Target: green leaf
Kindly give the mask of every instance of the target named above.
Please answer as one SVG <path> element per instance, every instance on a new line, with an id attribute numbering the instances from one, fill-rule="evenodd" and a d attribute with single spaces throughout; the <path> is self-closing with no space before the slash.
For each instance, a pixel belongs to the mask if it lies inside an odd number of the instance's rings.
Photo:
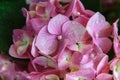
<path id="1" fill-rule="evenodd" d="M 14 28 L 19 28 L 23 27 L 25 23 L 25 19 L 23 15 L 22 14 L 21 8 L 27 5 L 25 5 L 25 0 L 1 0 L 0 3 L 0 51 L 7 53 L 8 53 L 9 48 L 12 43 L 12 32 Z"/>
<path id="2" fill-rule="evenodd" d="M 101 12 L 101 9 L 100 0 L 80 0 L 82 1 L 84 6 L 85 6 L 86 9 L 88 9 L 92 10 L 96 12 L 98 11 Z"/>

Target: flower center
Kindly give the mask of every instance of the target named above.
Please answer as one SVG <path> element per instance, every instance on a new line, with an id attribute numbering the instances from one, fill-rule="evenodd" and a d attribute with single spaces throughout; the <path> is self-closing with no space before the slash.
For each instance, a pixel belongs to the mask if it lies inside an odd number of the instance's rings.
<path id="1" fill-rule="evenodd" d="M 80 12 L 76 12 L 76 15 L 79 16 L 80 16 Z"/>
<path id="2" fill-rule="evenodd" d="M 93 53 L 89 56 L 92 58 L 96 57 L 95 56 Z"/>
<path id="3" fill-rule="evenodd" d="M 62 35 L 60 35 L 56 37 L 58 38 L 56 39 L 61 40 L 62 39 Z"/>

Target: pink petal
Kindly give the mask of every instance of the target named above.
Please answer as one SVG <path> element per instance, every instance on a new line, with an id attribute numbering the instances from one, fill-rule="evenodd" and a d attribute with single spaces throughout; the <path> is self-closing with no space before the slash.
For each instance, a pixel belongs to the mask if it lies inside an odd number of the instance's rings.
<path id="1" fill-rule="evenodd" d="M 42 28 L 38 34 L 36 41 L 36 44 L 35 44 L 38 49 L 39 49 L 42 54 L 49 55 L 55 52 L 57 48 L 58 42 L 55 35 L 53 35 L 49 34 L 46 28 L 48 28 L 46 26 Z"/>
<path id="2" fill-rule="evenodd" d="M 81 41 L 79 42 L 78 43 L 78 44 L 69 45 L 68 47 L 70 50 L 77 51 L 83 54 L 86 53 L 90 48 L 91 50 L 92 44 L 82 41 Z"/>
<path id="3" fill-rule="evenodd" d="M 110 70 L 113 70 L 115 65 L 116 65 L 117 61 L 119 61 L 119 58 L 117 57 L 115 58 L 114 58 L 109 62 L 110 64 Z"/>
<path id="4" fill-rule="evenodd" d="M 43 66 L 45 68 L 49 67 L 56 68 L 57 68 L 57 65 L 55 61 L 49 58 L 42 56 L 38 57 L 36 57 L 32 62 L 33 65 L 38 64 L 39 66 Z"/>
<path id="5" fill-rule="evenodd" d="M 36 6 L 36 12 L 38 15 L 42 15 L 46 14 L 46 10 L 47 2 L 39 2 Z"/>
<path id="6" fill-rule="evenodd" d="M 108 50 L 109 52 L 112 46 L 112 43 L 110 39 L 106 38 L 99 38 L 94 41 L 96 45 L 97 45 L 102 49 L 104 53 L 108 53 Z"/>
<path id="7" fill-rule="evenodd" d="M 31 24 L 35 32 L 38 33 L 42 27 L 43 27 L 48 24 L 48 20 L 43 20 L 39 18 L 34 18 L 32 19 L 31 20 Z"/>
<path id="8" fill-rule="evenodd" d="M 11 46 L 9 50 L 9 54 L 14 57 L 19 58 L 23 58 L 21 57 L 25 58 L 28 58 L 28 54 L 26 53 L 29 51 L 27 51 L 31 43 L 32 39 L 24 30 L 16 29 L 15 29 L 13 33 L 13 40 L 14 44 L 12 45 Z"/>
<path id="9" fill-rule="evenodd" d="M 65 15 L 69 17 L 71 14 L 75 5 L 75 0 L 71 0 L 71 1 L 68 7 L 67 8 L 66 13 L 65 11 Z"/>
<path id="10" fill-rule="evenodd" d="M 31 20 L 30 22 L 31 18 L 30 20 L 31 16 L 28 11 L 24 8 L 22 8 L 23 13 L 26 18 L 26 24 L 24 28 L 28 33 L 29 31 L 31 36 L 32 34 L 32 37 L 35 33 L 31 24 Z"/>
<path id="11" fill-rule="evenodd" d="M 21 29 L 14 29 L 13 32 L 13 42 L 15 42 L 19 40 L 22 40 L 24 37 L 25 31 Z"/>
<path id="12" fill-rule="evenodd" d="M 26 53 L 22 54 L 18 54 L 14 45 L 11 45 L 9 49 L 9 55 L 16 58 L 28 58 L 28 54 Z"/>
<path id="13" fill-rule="evenodd" d="M 107 55 L 103 57 L 99 63 L 97 67 L 97 73 L 99 73 L 106 67 L 104 66 L 108 66 L 108 56 Z"/>
<path id="14" fill-rule="evenodd" d="M 71 63 L 72 63 L 71 66 L 74 65 L 80 65 L 80 62 L 82 58 L 83 57 L 81 53 L 77 52 L 75 52 L 72 54 Z"/>
<path id="15" fill-rule="evenodd" d="M 95 80 L 113 80 L 113 76 L 110 74 L 104 73 L 102 73 L 98 75 L 97 76 Z"/>
<path id="16" fill-rule="evenodd" d="M 67 39 L 64 39 L 59 41 L 59 46 L 58 51 L 57 49 L 58 54 L 63 52 L 66 47 L 67 47 L 68 41 Z"/>
<path id="17" fill-rule="evenodd" d="M 95 76 L 94 71 L 90 69 L 82 69 L 76 72 L 73 72 L 66 74 L 66 76 L 65 80 L 80 80 L 82 79 L 85 80 L 83 79 L 88 80 L 93 80 Z"/>
<path id="18" fill-rule="evenodd" d="M 0 79 L 2 80 L 6 79 L 4 80 L 14 80 L 16 76 L 15 66 L 13 62 L 12 64 L 7 58 L 8 57 L 5 58 L 4 56 L 0 55 L 0 62 L 1 60 L 0 65 Z M 12 75 L 11 76 L 11 74 L 12 74 Z"/>
<path id="19" fill-rule="evenodd" d="M 66 49 L 61 53 L 60 54 L 58 58 L 58 68 L 61 70 L 66 70 L 69 66 L 70 61 L 71 57 L 71 53 L 72 54 L 70 50 Z"/>
<path id="20" fill-rule="evenodd" d="M 84 15 L 89 18 L 90 17 L 94 14 L 94 12 L 89 10 L 85 10 L 85 9 L 81 1 L 79 0 L 74 0 L 74 4 L 73 11 L 72 12 L 74 17 L 77 16 Z"/>
<path id="21" fill-rule="evenodd" d="M 117 23 L 118 25 L 118 20 L 112 25 L 114 26 L 113 31 L 114 41 L 113 39 L 114 46 L 114 50 L 117 57 L 119 57 L 120 56 L 119 52 L 120 54 L 120 44 L 119 39 L 120 41 L 120 36 L 118 34 L 118 27 Z"/>
<path id="22" fill-rule="evenodd" d="M 62 32 L 64 33 L 62 33 L 66 40 L 67 38 L 69 40 L 68 44 L 71 45 L 71 44 L 75 44 L 81 40 L 85 34 L 85 30 L 86 31 L 84 27 L 79 23 L 74 21 L 68 21 L 65 23 L 64 24 L 62 28 Z"/>
<path id="23" fill-rule="evenodd" d="M 57 35 L 61 34 L 62 26 L 65 22 L 69 20 L 68 17 L 64 16 L 65 15 L 58 14 L 57 16 L 53 17 L 50 21 L 48 25 L 48 31 L 52 34 L 57 34 Z"/>
<path id="24" fill-rule="evenodd" d="M 83 15 L 82 15 L 77 18 L 73 20 L 76 21 L 83 25 L 85 27 L 89 19 L 85 16 Z"/>
<path id="25" fill-rule="evenodd" d="M 34 57 L 37 57 L 39 55 L 38 50 L 35 45 L 36 41 L 36 37 L 35 37 L 32 43 L 31 51 L 31 55 Z"/>
<path id="26" fill-rule="evenodd" d="M 118 21 L 120 20 L 118 20 L 114 22 L 113 25 L 114 26 L 113 29 L 113 33 L 114 37 L 118 37 Z"/>
<path id="27" fill-rule="evenodd" d="M 87 24 L 87 27 L 86 28 L 89 34 L 93 37 L 105 37 L 110 35 L 111 33 L 111 28 L 112 28 L 109 23 L 105 20 L 104 16 L 98 12 L 90 18 Z"/>
<path id="28" fill-rule="evenodd" d="M 80 12 L 80 14 L 84 14 L 84 11 L 85 9 L 82 3 L 80 3 L 82 2 L 78 0 L 74 0 L 74 6 L 73 10 L 74 8 L 73 13 L 75 16 L 77 12 Z"/>
<path id="29" fill-rule="evenodd" d="M 54 13 L 55 11 L 55 6 L 53 5 L 48 1 L 46 2 L 40 2 L 37 4 L 35 10 L 36 8 L 36 14 L 40 16 L 40 17 L 44 19 L 48 19 L 56 13 Z"/>

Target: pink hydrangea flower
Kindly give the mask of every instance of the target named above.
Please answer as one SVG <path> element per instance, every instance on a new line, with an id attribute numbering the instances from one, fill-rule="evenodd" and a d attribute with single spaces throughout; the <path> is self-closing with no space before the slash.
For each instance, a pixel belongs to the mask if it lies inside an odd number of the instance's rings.
<path id="1" fill-rule="evenodd" d="M 41 71 L 47 69 L 45 70 L 50 69 L 52 68 L 53 69 L 57 69 L 57 63 L 54 59 L 42 56 L 38 57 L 36 57 L 32 62 L 32 64 L 35 70 L 38 71 L 40 71 L 43 72 Z"/>
<path id="2" fill-rule="evenodd" d="M 20 80 L 64 80 L 62 79 L 69 80 L 119 80 L 120 78 L 120 64 L 119 51 L 120 53 L 119 46 L 119 39 L 118 30 L 117 26 L 118 20 L 111 26 L 106 20 L 104 16 L 101 13 L 97 12 L 96 13 L 90 10 L 85 9 L 83 5 L 80 0 L 27 0 L 26 1 L 29 5 L 30 3 L 29 11 L 24 8 L 22 9 L 23 13 L 23 14 L 26 18 L 26 23 L 23 29 L 15 29 L 13 32 L 13 43 L 10 47 L 9 52 L 10 56 L 21 59 L 19 60 L 14 60 L 14 63 L 0 55 L 0 79 L 13 80 L 15 79 Z M 115 54 L 114 58 L 112 60 L 110 59 L 108 54 L 105 53 L 108 53 L 112 47 L 112 39 L 108 38 L 112 36 L 113 36 L 113 46 Z M 23 59 L 27 61 L 19 61 Z M 112 75 L 110 72 L 111 70 L 113 73 Z M 65 5 L 61 4 L 65 2 Z"/>
<path id="3" fill-rule="evenodd" d="M 58 48 L 60 51 L 60 53 L 67 43 L 67 45 L 75 44 L 83 37 L 86 30 L 85 29 L 82 25 L 77 22 L 73 21 L 69 21 L 68 17 L 64 16 L 59 14 L 60 15 L 58 15 L 51 19 L 48 25 L 49 26 L 47 26 L 43 28 L 42 29 L 39 33 L 36 40 L 36 44 L 37 48 L 41 51 L 40 52 L 46 55 L 51 55 L 49 54 L 55 53 L 55 50 L 56 52 Z M 59 53 L 58 51 L 57 53 Z"/>
<path id="4" fill-rule="evenodd" d="M 13 57 L 18 58 L 28 58 L 29 56 L 29 50 L 28 50 L 32 42 L 32 38 L 28 33 L 23 30 L 17 29 L 15 29 L 13 33 L 13 40 L 14 44 L 12 44 L 9 50 L 9 54 Z"/>
<path id="5" fill-rule="evenodd" d="M 15 67 L 13 63 L 12 63 L 6 58 L 1 55 L 0 56 L 0 62 L 1 60 L 0 65 L 0 79 L 5 80 L 10 79 L 8 80 L 13 80 L 15 76 L 15 69 L 14 71 Z M 14 75 L 11 75 L 12 74 Z"/>
<path id="6" fill-rule="evenodd" d="M 26 30 L 27 30 L 31 32 L 33 32 L 33 34 L 34 34 L 38 33 L 40 29 L 44 26 L 48 24 L 48 22 L 53 15 L 54 15 L 54 11 L 55 9 L 54 5 L 53 5 L 49 2 L 41 2 L 37 3 L 32 3 L 31 2 L 30 7 L 28 12 L 25 8 L 22 9 L 24 16 L 25 14 L 26 20 L 26 28 L 25 26 Z"/>
<path id="7" fill-rule="evenodd" d="M 88 32 L 91 36 L 93 40 L 93 42 L 97 45 L 102 49 L 104 53 L 106 53 L 111 49 L 112 43 L 110 39 L 107 37 L 111 35 L 112 29 L 111 25 L 106 21 L 103 15 L 102 15 L 98 12 L 92 16 L 89 20 L 87 24 L 87 27 L 86 28 Z M 105 43 L 107 44 L 104 44 Z"/>

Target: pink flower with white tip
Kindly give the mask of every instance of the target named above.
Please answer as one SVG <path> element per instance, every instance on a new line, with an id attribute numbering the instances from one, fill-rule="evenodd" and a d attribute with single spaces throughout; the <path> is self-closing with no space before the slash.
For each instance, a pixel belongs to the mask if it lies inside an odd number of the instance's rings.
<path id="1" fill-rule="evenodd" d="M 69 21 L 68 17 L 67 17 L 63 15 L 60 14 L 51 19 L 48 25 L 48 26 L 43 27 L 39 33 L 36 40 L 36 47 L 39 49 L 40 53 L 47 55 L 49 55 L 55 53 L 59 53 L 68 45 L 75 44 L 83 37 L 86 30 L 85 29 L 80 23 L 73 21 Z"/>

